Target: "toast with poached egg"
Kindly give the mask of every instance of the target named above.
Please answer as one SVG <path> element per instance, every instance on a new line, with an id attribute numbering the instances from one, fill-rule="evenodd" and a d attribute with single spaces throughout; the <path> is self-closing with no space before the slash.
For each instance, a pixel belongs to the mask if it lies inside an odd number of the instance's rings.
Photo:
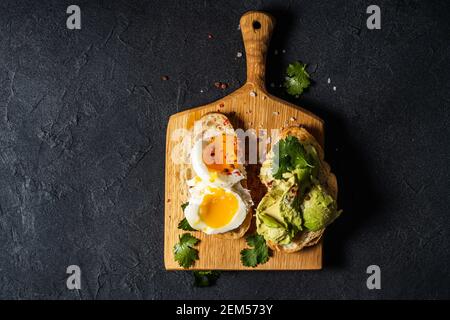
<path id="1" fill-rule="evenodd" d="M 208 113 L 195 122 L 188 137 L 183 140 L 184 155 L 186 159 L 184 166 L 180 173 L 182 180 L 186 181 L 186 190 L 185 194 L 188 204 L 184 210 L 185 216 L 191 227 L 196 230 L 222 238 L 231 239 L 242 238 L 250 226 L 253 212 L 252 207 L 253 203 L 246 182 L 246 172 L 244 166 L 237 160 L 237 137 L 234 129 L 229 120 L 223 113 Z"/>

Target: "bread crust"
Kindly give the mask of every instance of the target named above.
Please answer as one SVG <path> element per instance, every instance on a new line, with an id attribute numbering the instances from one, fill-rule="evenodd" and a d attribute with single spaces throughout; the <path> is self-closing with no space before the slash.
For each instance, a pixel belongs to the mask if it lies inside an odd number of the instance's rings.
<path id="1" fill-rule="evenodd" d="M 335 175 L 331 173 L 330 166 L 324 161 L 324 152 L 322 148 L 315 138 L 303 127 L 291 126 L 281 130 L 280 139 L 284 139 L 288 136 L 293 136 L 297 138 L 302 142 L 311 144 L 316 149 L 320 164 L 319 173 L 319 181 L 326 189 L 334 199 L 337 199 L 337 194 L 338 190 L 337 181 Z M 312 246 L 318 243 L 324 234 L 325 228 L 317 231 L 301 231 L 293 240 L 289 245 L 283 245 L 277 244 L 271 241 L 266 241 L 271 250 L 289 253 L 293 253 L 301 250 L 306 247 Z"/>
<path id="2" fill-rule="evenodd" d="M 220 131 L 234 130 L 227 116 L 221 113 L 213 112 L 206 114 L 199 119 L 197 131 L 191 140 L 191 145 L 184 147 L 192 149 L 193 143 L 203 136 L 208 130 L 212 129 Z M 247 214 L 242 224 L 237 228 L 224 233 L 211 235 L 214 237 L 224 239 L 237 239 L 242 238 L 251 226 L 253 211 L 252 207 L 249 207 Z M 190 163 L 184 163 L 184 167 L 180 172 L 180 178 L 185 181 L 193 178 L 195 174 Z M 247 183 L 246 178 L 240 181 L 243 188 L 247 188 Z M 189 188 L 186 186 L 184 197 L 187 199 L 189 195 Z"/>

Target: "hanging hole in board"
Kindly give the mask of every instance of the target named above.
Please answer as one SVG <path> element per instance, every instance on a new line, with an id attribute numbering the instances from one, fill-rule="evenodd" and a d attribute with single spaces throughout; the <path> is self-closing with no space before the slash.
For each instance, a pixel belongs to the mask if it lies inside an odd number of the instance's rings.
<path id="1" fill-rule="evenodd" d="M 255 20 L 254 20 L 252 24 L 254 30 L 257 30 L 261 28 L 261 23 L 259 21 Z"/>

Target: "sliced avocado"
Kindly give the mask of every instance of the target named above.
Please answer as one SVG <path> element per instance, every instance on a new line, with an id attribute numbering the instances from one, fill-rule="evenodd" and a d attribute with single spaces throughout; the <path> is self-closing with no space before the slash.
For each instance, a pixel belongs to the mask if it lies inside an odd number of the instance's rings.
<path id="1" fill-rule="evenodd" d="M 285 228 L 285 226 L 277 220 L 271 216 L 263 213 L 259 215 L 260 220 L 261 218 L 262 223 L 266 224 L 268 227 L 275 228 Z"/>
<path id="2" fill-rule="evenodd" d="M 303 203 L 303 208 L 302 208 L 304 223 L 305 228 L 311 231 L 316 231 L 324 228 L 331 223 L 340 215 L 341 211 L 337 211 L 337 204 L 333 197 L 326 192 L 326 190 L 319 185 L 314 185 L 311 189 L 307 194 Z"/>
<path id="3" fill-rule="evenodd" d="M 302 222 L 300 204 L 299 202 L 300 198 L 299 192 L 299 188 L 297 183 L 295 183 L 295 178 L 292 178 L 293 185 L 283 194 L 280 204 L 280 213 L 284 220 L 292 237 L 294 237 L 298 231 L 302 230 Z"/>
<path id="4" fill-rule="evenodd" d="M 298 189 L 294 176 L 288 180 L 281 182 L 274 187 L 263 197 L 256 211 L 257 223 L 257 232 L 265 237 L 265 239 L 276 243 L 285 244 L 290 243 L 292 239 L 301 228 L 302 221 L 299 207 L 297 204 L 296 200 Z"/>

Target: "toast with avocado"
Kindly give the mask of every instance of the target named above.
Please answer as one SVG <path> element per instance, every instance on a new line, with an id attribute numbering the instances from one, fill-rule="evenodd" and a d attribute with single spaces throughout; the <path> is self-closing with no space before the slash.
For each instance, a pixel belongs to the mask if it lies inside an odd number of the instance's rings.
<path id="1" fill-rule="evenodd" d="M 269 247 L 274 250 L 290 253 L 298 251 L 306 247 L 314 245 L 320 240 L 326 227 L 342 213 L 337 208 L 337 183 L 335 175 L 330 171 L 330 167 L 324 160 L 324 153 L 320 145 L 312 135 L 305 128 L 292 126 L 284 129 L 281 133 L 280 138 L 271 149 L 261 167 L 260 174 L 260 179 L 266 186 L 268 190 L 256 209 L 256 220 L 257 232 L 264 237 Z"/>

